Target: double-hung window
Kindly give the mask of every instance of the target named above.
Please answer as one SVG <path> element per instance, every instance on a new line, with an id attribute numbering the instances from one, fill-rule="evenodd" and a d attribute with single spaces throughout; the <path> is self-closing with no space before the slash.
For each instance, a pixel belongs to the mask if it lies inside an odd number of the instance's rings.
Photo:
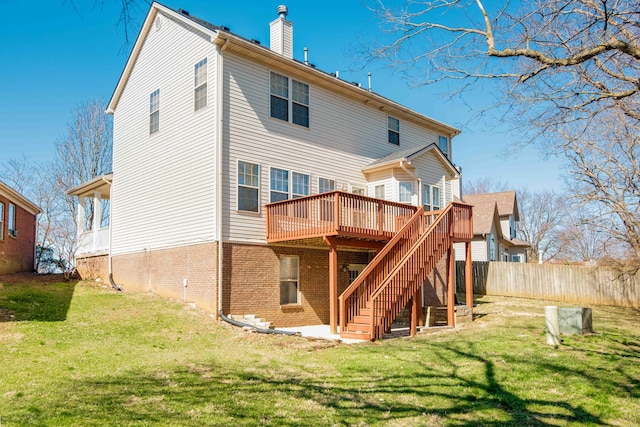
<path id="1" fill-rule="evenodd" d="M 399 182 L 399 196 L 398 201 L 401 203 L 413 203 L 413 183 L 409 181 L 407 182 Z"/>
<path id="2" fill-rule="evenodd" d="M 297 198 L 307 196 L 309 195 L 309 188 L 310 190 L 309 181 L 310 177 L 306 174 L 296 173 L 298 172 L 292 172 L 292 198 Z"/>
<path id="3" fill-rule="evenodd" d="M 335 180 L 323 178 L 320 177 L 318 180 L 318 187 L 319 193 L 323 193 L 328 192 L 335 191 Z"/>
<path id="4" fill-rule="evenodd" d="M 438 138 L 438 146 L 439 148 L 448 159 L 449 157 L 449 138 L 441 135 Z"/>
<path id="5" fill-rule="evenodd" d="M 400 141 L 400 126 L 399 119 L 389 116 L 388 117 L 388 142 L 395 145 L 399 145 Z"/>
<path id="6" fill-rule="evenodd" d="M 16 237 L 17 237 L 16 218 L 16 207 L 13 203 L 9 203 L 8 214 L 8 232 L 9 236 Z"/>
<path id="7" fill-rule="evenodd" d="M 238 161 L 238 184 L 237 209 L 241 211 L 259 212 L 259 165 L 257 164 L 242 161 Z"/>
<path id="8" fill-rule="evenodd" d="M 299 258 L 296 256 L 292 256 L 282 255 L 280 258 L 280 305 L 299 304 Z"/>
<path id="9" fill-rule="evenodd" d="M 270 72 L 270 113 L 271 117 L 296 124 L 305 127 L 309 127 L 309 85 L 289 78 L 283 75 L 274 72 Z"/>
<path id="10" fill-rule="evenodd" d="M 150 114 L 149 129 L 149 133 L 152 134 L 159 130 L 159 116 L 160 88 L 150 94 Z"/>
<path id="11" fill-rule="evenodd" d="M 289 171 L 287 170 L 276 168 L 271 168 L 270 173 L 270 202 L 276 202 L 289 199 Z"/>
<path id="12" fill-rule="evenodd" d="M 194 110 L 196 111 L 206 106 L 207 104 L 207 58 L 205 58 L 197 63 L 194 68 Z"/>
<path id="13" fill-rule="evenodd" d="M 440 209 L 440 188 L 435 186 L 431 186 L 423 183 L 422 190 L 422 202 L 424 206 L 424 211 L 434 211 Z"/>
<path id="14" fill-rule="evenodd" d="M 1 201 L 0 203 L 0 240 L 3 240 L 4 238 L 4 205 Z"/>

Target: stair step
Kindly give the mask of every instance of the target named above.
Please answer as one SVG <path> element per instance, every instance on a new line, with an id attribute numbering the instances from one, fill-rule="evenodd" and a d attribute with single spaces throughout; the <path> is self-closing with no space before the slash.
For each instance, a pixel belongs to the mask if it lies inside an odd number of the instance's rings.
<path id="1" fill-rule="evenodd" d="M 347 339 L 370 340 L 371 340 L 370 334 L 369 333 L 361 332 L 355 332 L 345 331 L 340 334 L 341 338 Z"/>
<path id="2" fill-rule="evenodd" d="M 370 317 L 372 312 L 371 308 L 367 307 L 364 307 L 360 309 L 360 315 L 363 316 Z"/>
<path id="3" fill-rule="evenodd" d="M 355 323 L 351 322 L 347 324 L 347 327 L 345 332 L 357 332 L 355 331 L 369 333 L 371 329 L 370 325 L 367 323 Z"/>
<path id="4" fill-rule="evenodd" d="M 357 315 L 353 317 L 353 323 L 362 324 L 369 324 L 371 317 L 370 315 L 364 316 L 366 315 Z"/>

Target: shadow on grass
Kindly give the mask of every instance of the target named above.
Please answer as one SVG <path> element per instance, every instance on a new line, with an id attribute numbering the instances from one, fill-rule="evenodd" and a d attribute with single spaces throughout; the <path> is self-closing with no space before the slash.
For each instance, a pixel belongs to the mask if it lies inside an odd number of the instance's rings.
<path id="1" fill-rule="evenodd" d="M 369 354 L 362 352 L 363 360 L 350 359 L 342 366 L 340 374 L 295 370 L 282 366 L 241 366 L 216 363 L 178 367 L 166 372 L 130 372 L 106 378 L 71 382 L 68 390 L 57 397 L 60 401 L 42 403 L 42 412 L 30 411 L 29 420 L 37 422 L 53 418 L 65 424 L 90 419 L 94 425 L 276 425 L 283 426 L 316 425 L 375 425 L 380 423 L 398 425 L 452 424 L 458 426 L 551 426 L 559 423 L 597 425 L 606 424 L 599 416 L 561 396 L 556 399 L 526 399 L 499 382 L 496 373 L 499 369 L 493 361 L 477 355 L 473 345 L 428 345 L 418 350 L 407 349 L 408 359 L 395 358 L 389 363 L 412 368 L 398 369 L 372 361 L 384 354 L 384 350 L 372 346 Z M 587 372 L 574 372 L 563 367 L 533 361 L 534 368 L 571 375 L 585 375 Z M 415 358 L 417 353 L 425 350 L 439 352 L 441 363 L 436 366 Z M 481 366 L 481 376 L 475 378 L 462 372 L 470 364 Z M 588 381 L 606 382 L 604 378 L 586 377 Z M 18 423 L 23 420 L 10 417 L 6 421 Z"/>
<path id="2" fill-rule="evenodd" d="M 0 291 L 0 322 L 19 321 L 65 321 L 77 281 L 64 282 L 57 276 L 42 276 L 34 274 L 25 279 L 25 274 L 13 280 L 11 275 L 2 277 Z"/>

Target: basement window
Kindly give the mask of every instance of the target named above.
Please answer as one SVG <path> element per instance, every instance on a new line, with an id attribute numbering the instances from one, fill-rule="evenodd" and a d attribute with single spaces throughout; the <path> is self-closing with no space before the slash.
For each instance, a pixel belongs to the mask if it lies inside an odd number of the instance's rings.
<path id="1" fill-rule="evenodd" d="M 299 304 L 299 260 L 298 256 L 294 256 L 282 255 L 280 258 L 280 304 L 282 305 Z"/>

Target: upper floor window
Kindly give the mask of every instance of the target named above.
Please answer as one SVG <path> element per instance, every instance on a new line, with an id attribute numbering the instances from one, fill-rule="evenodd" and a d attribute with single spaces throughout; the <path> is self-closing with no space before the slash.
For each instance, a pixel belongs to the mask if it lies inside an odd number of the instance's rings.
<path id="1" fill-rule="evenodd" d="M 0 240 L 3 240 L 4 238 L 4 205 L 1 201 L 0 203 Z"/>
<path id="2" fill-rule="evenodd" d="M 388 142 L 395 145 L 399 145 L 399 138 L 400 128 L 399 119 L 389 116 L 388 117 Z"/>
<path id="3" fill-rule="evenodd" d="M 439 149 L 443 152 L 446 157 L 449 158 L 449 138 L 441 135 L 438 138 L 438 145 Z"/>
<path id="4" fill-rule="evenodd" d="M 385 185 L 383 184 L 379 185 L 376 185 L 375 188 L 375 198 L 384 200 L 385 198 Z"/>
<path id="5" fill-rule="evenodd" d="M 13 237 L 17 237 L 16 220 L 16 207 L 13 203 L 9 203 L 8 214 L 8 235 Z"/>
<path id="6" fill-rule="evenodd" d="M 318 181 L 319 193 L 321 193 L 330 192 L 335 190 L 335 180 L 328 179 L 319 177 Z"/>
<path id="7" fill-rule="evenodd" d="M 152 134 L 159 130 L 159 102 L 160 90 L 158 89 L 150 94 L 150 114 L 149 129 L 149 133 Z"/>
<path id="8" fill-rule="evenodd" d="M 238 185 L 237 206 L 238 210 L 254 212 L 259 212 L 259 165 L 257 164 L 242 161 L 238 161 L 238 177 L 237 181 Z"/>
<path id="9" fill-rule="evenodd" d="M 510 215 L 509 219 L 510 233 L 510 240 L 511 240 L 515 239 L 516 235 L 516 224 L 515 219 L 513 215 Z"/>
<path id="10" fill-rule="evenodd" d="M 274 72 L 270 72 L 270 113 L 271 117 L 286 121 L 306 127 L 309 127 L 309 86 L 305 84 Z"/>
<path id="11" fill-rule="evenodd" d="M 399 196 L 398 201 L 401 203 L 413 203 L 413 182 L 399 182 Z"/>
<path id="12" fill-rule="evenodd" d="M 194 110 L 196 111 L 203 107 L 207 106 L 207 58 L 205 58 L 197 63 L 194 68 Z"/>

